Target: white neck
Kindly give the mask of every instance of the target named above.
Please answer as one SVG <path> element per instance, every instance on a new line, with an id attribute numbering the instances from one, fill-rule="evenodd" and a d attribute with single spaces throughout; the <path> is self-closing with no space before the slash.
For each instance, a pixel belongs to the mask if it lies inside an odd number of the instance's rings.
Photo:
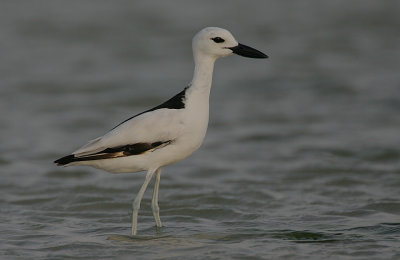
<path id="1" fill-rule="evenodd" d="M 209 95 L 211 87 L 213 73 L 214 65 L 216 58 L 211 56 L 206 55 L 202 55 L 198 53 L 194 52 L 194 58 L 195 66 L 193 78 L 191 83 L 191 87 L 192 89 L 201 90 L 201 92 L 205 92 Z"/>
<path id="2" fill-rule="evenodd" d="M 190 131 L 192 136 L 185 142 L 192 145 L 193 151 L 200 146 L 205 136 L 208 124 L 209 114 L 209 99 L 211 87 L 214 64 L 216 59 L 215 57 L 204 55 L 198 55 L 198 53 L 194 52 L 194 56 L 195 66 L 193 78 L 191 83 L 185 94 L 185 112 L 191 129 Z"/>

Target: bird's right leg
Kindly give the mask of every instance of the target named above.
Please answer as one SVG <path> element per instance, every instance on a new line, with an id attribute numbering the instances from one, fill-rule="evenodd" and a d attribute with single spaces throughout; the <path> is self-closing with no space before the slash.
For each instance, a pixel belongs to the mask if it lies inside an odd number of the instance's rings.
<path id="1" fill-rule="evenodd" d="M 132 223 L 132 235 L 136 235 L 137 231 L 138 213 L 138 212 L 140 208 L 140 204 L 143 197 L 145 191 L 152 177 L 156 171 L 158 169 L 149 169 L 146 175 L 145 180 L 138 193 L 133 203 Z"/>
<path id="2" fill-rule="evenodd" d="M 160 182 L 161 168 L 158 168 L 155 173 L 156 174 L 155 178 L 154 191 L 152 201 L 152 205 L 151 203 L 154 219 L 155 217 L 156 226 L 158 227 L 162 227 L 162 224 L 160 218 L 159 211 L 160 211 L 158 203 L 158 198 L 159 186 Z"/>

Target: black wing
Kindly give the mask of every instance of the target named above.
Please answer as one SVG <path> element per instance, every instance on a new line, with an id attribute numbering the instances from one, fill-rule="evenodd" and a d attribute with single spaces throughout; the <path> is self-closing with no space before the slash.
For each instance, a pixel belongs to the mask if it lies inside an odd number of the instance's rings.
<path id="1" fill-rule="evenodd" d="M 92 154 L 78 157 L 72 154 L 61 158 L 53 162 L 59 166 L 63 166 L 72 162 L 83 161 L 99 160 L 123 157 L 141 154 L 151 150 L 152 151 L 163 147 L 171 143 L 173 141 L 162 141 L 151 143 L 139 143 L 133 144 L 112 148 L 108 148 L 102 151 Z"/>

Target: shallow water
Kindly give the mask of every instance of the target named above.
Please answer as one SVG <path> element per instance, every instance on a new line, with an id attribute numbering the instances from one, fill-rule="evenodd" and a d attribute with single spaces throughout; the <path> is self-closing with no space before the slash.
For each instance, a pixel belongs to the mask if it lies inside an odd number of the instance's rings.
<path id="1" fill-rule="evenodd" d="M 399 259 L 400 217 L 400 73 L 399 5 L 397 1 L 347 1 L 323 2 L 314 0 L 305 2 L 263 1 L 242 2 L 188 1 L 134 3 L 125 1 L 68 2 L 50 1 L 41 3 L 9 1 L 2 3 L 0 35 L 2 50 L 0 64 L 0 141 L 1 202 L 0 245 L 1 259 L 189 259 Z M 165 227 L 156 229 L 151 213 L 151 186 L 145 196 L 139 216 L 138 237 L 129 236 L 131 203 L 144 179 L 143 173 L 114 175 L 90 168 L 56 168 L 51 161 L 70 152 L 134 114 L 158 104 L 178 92 L 190 81 L 192 72 L 191 37 L 200 29 L 209 25 L 224 27 L 232 31 L 239 41 L 270 54 L 270 60 L 254 60 L 231 56 L 217 62 L 212 92 L 209 132 L 202 148 L 187 160 L 163 169 L 160 191 L 161 218 Z"/>

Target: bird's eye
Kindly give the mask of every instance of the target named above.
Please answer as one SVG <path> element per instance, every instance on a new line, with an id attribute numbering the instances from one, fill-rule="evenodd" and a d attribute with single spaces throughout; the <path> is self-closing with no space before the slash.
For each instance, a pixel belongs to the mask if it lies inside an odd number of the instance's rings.
<path id="1" fill-rule="evenodd" d="M 221 43 L 225 41 L 225 40 L 219 37 L 213 37 L 215 38 L 211 38 L 214 42 L 219 43 Z"/>

